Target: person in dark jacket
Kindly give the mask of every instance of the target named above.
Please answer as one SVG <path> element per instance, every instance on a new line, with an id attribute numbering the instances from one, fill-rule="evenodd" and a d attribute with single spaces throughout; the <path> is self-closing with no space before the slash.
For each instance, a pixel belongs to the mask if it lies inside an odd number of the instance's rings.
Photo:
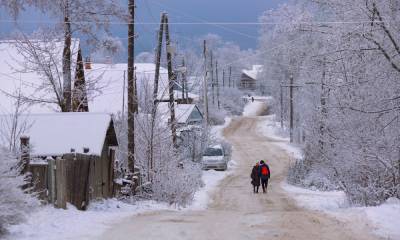
<path id="1" fill-rule="evenodd" d="M 259 188 L 260 184 L 259 169 L 259 163 L 256 163 L 255 167 L 254 165 L 251 173 L 251 176 L 250 176 L 252 180 L 251 181 L 252 186 L 253 184 L 253 189 L 254 193 L 258 193 Z"/>
<path id="2" fill-rule="evenodd" d="M 271 175 L 270 169 L 268 165 L 262 160 L 261 159 L 258 171 L 260 179 L 261 179 L 261 183 L 263 191 L 263 193 L 266 193 L 267 188 L 268 184 L 268 181 Z"/>

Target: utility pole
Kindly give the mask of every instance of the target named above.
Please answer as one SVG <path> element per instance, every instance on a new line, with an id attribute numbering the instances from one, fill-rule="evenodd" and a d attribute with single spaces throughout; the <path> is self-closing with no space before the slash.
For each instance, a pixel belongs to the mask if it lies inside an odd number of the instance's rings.
<path id="1" fill-rule="evenodd" d="M 165 15 L 165 20 L 164 18 L 165 28 L 166 41 L 167 63 L 168 68 L 169 88 L 169 101 L 171 116 L 171 122 L 172 140 L 175 147 L 177 146 L 176 126 L 175 115 L 175 109 L 174 104 L 175 106 L 174 93 L 174 83 L 176 79 L 176 75 L 173 71 L 172 66 L 172 48 L 170 39 L 168 19 L 168 15 L 166 13 Z"/>
<path id="2" fill-rule="evenodd" d="M 185 60 L 183 57 L 182 62 L 182 69 L 183 69 L 182 73 L 181 77 L 182 75 L 182 98 L 183 102 L 187 104 L 188 103 L 185 95 L 185 90 L 186 92 L 186 96 L 187 94 L 187 82 L 185 70 L 184 71 L 185 65 Z"/>
<path id="3" fill-rule="evenodd" d="M 151 126 L 150 141 L 148 151 L 148 170 L 147 175 L 148 181 L 152 181 L 151 171 L 154 167 L 154 131 L 157 111 L 158 101 L 157 103 L 158 95 L 158 90 L 160 70 L 161 63 L 162 45 L 163 38 L 164 32 L 164 25 L 165 13 L 162 13 L 161 18 L 160 27 L 158 31 L 157 39 L 158 43 L 156 51 L 155 60 L 155 74 L 153 92 L 153 106 L 151 120 Z"/>
<path id="4" fill-rule="evenodd" d="M 231 72 L 232 68 L 230 65 L 229 70 L 229 87 L 231 87 Z"/>
<path id="5" fill-rule="evenodd" d="M 212 104 L 215 105 L 215 96 L 214 91 L 215 93 L 214 89 L 215 85 L 214 87 L 214 73 L 213 58 L 213 54 L 212 50 L 210 54 L 211 68 L 211 79 L 212 95 Z"/>
<path id="6" fill-rule="evenodd" d="M 189 102 L 189 96 L 188 91 L 189 89 L 187 76 L 186 73 L 187 75 L 187 70 L 186 66 L 185 59 L 183 59 L 183 63 L 184 71 L 183 75 L 182 75 L 184 83 L 185 83 L 185 92 L 186 96 L 185 97 L 186 101 L 185 101 L 187 105 Z"/>
<path id="7" fill-rule="evenodd" d="M 158 43 L 156 53 L 156 59 L 155 63 L 156 63 L 155 73 L 154 86 L 153 91 L 153 95 L 154 105 L 156 105 L 157 104 L 158 92 L 159 79 L 161 62 L 162 46 L 164 32 L 164 28 L 165 22 L 164 24 L 165 17 L 165 13 L 162 13 L 161 17 L 161 21 L 160 26 L 158 33 Z"/>
<path id="8" fill-rule="evenodd" d="M 219 88 L 219 83 L 218 68 L 218 61 L 216 61 L 216 79 L 217 95 L 217 101 L 218 109 L 220 109 L 220 98 L 219 93 L 220 95 Z"/>
<path id="9" fill-rule="evenodd" d="M 204 110 L 206 126 L 208 126 L 209 122 L 208 101 L 208 94 L 207 71 L 207 44 L 206 40 L 204 40 L 203 44 L 203 48 L 204 66 L 204 77 L 203 81 L 204 103 Z"/>
<path id="10" fill-rule="evenodd" d="M 293 106 L 293 83 L 293 75 L 290 75 L 290 83 L 289 88 L 290 94 L 289 92 L 290 98 L 290 142 L 293 143 L 293 129 L 294 125 Z"/>
<path id="11" fill-rule="evenodd" d="M 223 69 L 223 73 L 222 77 L 223 83 L 223 88 L 225 88 L 225 69 Z"/>
<path id="12" fill-rule="evenodd" d="M 281 127 L 283 130 L 283 87 L 281 84 L 280 89 L 280 121 Z"/>
<path id="13" fill-rule="evenodd" d="M 137 103 L 135 93 L 134 65 L 134 47 L 135 29 L 134 25 L 135 19 L 135 0 L 129 0 L 128 6 L 130 17 L 128 25 L 128 86 L 128 145 L 128 165 L 129 171 L 133 174 L 135 170 L 135 126 L 135 114 L 137 107 Z"/>

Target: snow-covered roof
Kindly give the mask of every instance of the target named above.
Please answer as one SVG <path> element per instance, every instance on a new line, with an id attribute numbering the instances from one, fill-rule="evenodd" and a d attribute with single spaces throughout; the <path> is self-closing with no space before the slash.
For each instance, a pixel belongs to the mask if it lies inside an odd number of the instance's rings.
<path id="1" fill-rule="evenodd" d="M 186 124 L 189 122 L 192 115 L 195 111 L 197 111 L 201 114 L 199 110 L 195 104 L 176 104 L 174 105 L 175 109 L 175 114 L 176 122 L 179 124 Z M 164 120 L 167 121 L 170 119 L 169 103 L 160 103 L 158 106 L 158 113 L 162 115 Z M 193 119 L 196 120 L 202 120 L 200 119 Z"/>
<path id="2" fill-rule="evenodd" d="M 36 72 L 32 71 L 32 63 L 26 60 L 32 61 L 31 55 L 27 53 L 30 48 L 28 43 L 19 43 L 13 40 L 0 41 L 0 114 L 7 114 L 14 111 L 14 107 L 17 93 L 21 88 L 21 94 L 30 99 L 41 99 L 47 103 L 35 104 L 29 107 L 30 112 L 41 113 L 55 111 L 59 111 L 57 104 L 52 103 L 56 97 L 53 91 L 49 91 L 44 85 L 48 85 L 44 72 Z M 60 41 L 50 41 L 46 42 L 34 40 L 30 40 L 30 44 L 40 49 L 39 52 L 47 52 L 43 56 L 43 60 L 47 63 L 51 63 L 51 70 L 53 75 L 57 77 L 56 81 L 57 83 L 56 88 L 62 88 L 63 84 L 62 73 L 62 56 L 64 43 Z M 71 48 L 72 56 L 71 70 L 72 74 L 72 79 L 74 79 L 79 47 L 79 39 L 73 39 Z"/>
<path id="3" fill-rule="evenodd" d="M 108 112 L 113 113 L 122 112 L 123 108 L 125 109 L 127 105 L 127 63 L 109 64 L 105 64 L 91 63 L 91 69 L 85 69 L 85 77 L 89 82 L 92 80 L 98 84 L 100 94 L 93 96 L 89 96 L 89 111 L 102 112 Z M 153 89 L 155 70 L 155 64 L 151 63 L 135 63 L 136 70 L 135 71 L 136 75 L 138 92 L 139 98 L 147 94 L 153 94 Z M 164 68 L 160 69 L 159 89 L 158 93 L 159 97 L 168 95 L 168 71 Z M 125 106 L 123 107 L 123 101 Z"/>
<path id="4" fill-rule="evenodd" d="M 88 82 L 96 82 L 99 93 L 94 96 L 89 96 L 89 111 L 102 112 L 117 113 L 127 109 L 127 63 L 107 64 L 91 63 L 91 69 L 85 69 L 85 77 Z M 138 99 L 151 98 L 153 94 L 155 71 L 156 66 L 152 63 L 136 63 L 135 66 L 136 82 L 138 90 Z M 160 74 L 158 90 L 158 98 L 164 100 L 169 98 L 169 90 L 168 71 L 164 68 L 160 68 Z M 182 94 L 181 91 L 175 90 L 174 93 L 175 98 L 181 98 Z M 199 96 L 190 92 L 188 96 L 193 99 L 198 99 Z"/>
<path id="5" fill-rule="evenodd" d="M 29 136 L 32 147 L 32 156 L 59 156 L 71 152 L 72 147 L 78 153 L 83 153 L 83 148 L 89 148 L 89 153 L 100 156 L 102 151 L 108 129 L 112 120 L 111 115 L 103 113 L 94 113 L 71 112 L 67 113 L 59 113 L 37 114 L 24 115 L 19 118 L 25 121 L 27 127 L 22 133 L 22 135 Z M 4 126 L 10 120 L 9 115 L 0 115 L 0 126 Z M 7 144 L 3 142 L 2 145 Z"/>
<path id="6" fill-rule="evenodd" d="M 255 80 L 257 80 L 259 76 L 260 72 L 261 74 L 263 70 L 263 65 L 253 65 L 251 70 L 247 70 L 247 69 L 242 70 L 243 73 Z"/>

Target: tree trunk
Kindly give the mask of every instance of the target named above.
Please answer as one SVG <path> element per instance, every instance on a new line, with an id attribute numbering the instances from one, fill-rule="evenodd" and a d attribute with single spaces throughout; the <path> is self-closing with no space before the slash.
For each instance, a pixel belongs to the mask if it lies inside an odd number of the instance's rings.
<path id="1" fill-rule="evenodd" d="M 72 86 L 71 67 L 71 48 L 72 36 L 70 19 L 69 12 L 69 0 L 65 0 L 64 17 L 64 45 L 62 61 L 63 73 L 63 101 L 62 112 L 72 112 L 72 99 L 71 97 L 72 93 L 72 89 L 71 84 Z"/>
<path id="2" fill-rule="evenodd" d="M 129 8 L 130 18 L 128 26 L 128 90 L 128 135 L 128 167 L 131 173 L 134 173 L 135 159 L 135 135 L 134 131 L 135 127 L 135 106 L 136 98 L 135 94 L 134 65 L 134 43 L 135 31 L 134 27 L 135 9 L 135 0 L 129 0 L 128 7 Z"/>

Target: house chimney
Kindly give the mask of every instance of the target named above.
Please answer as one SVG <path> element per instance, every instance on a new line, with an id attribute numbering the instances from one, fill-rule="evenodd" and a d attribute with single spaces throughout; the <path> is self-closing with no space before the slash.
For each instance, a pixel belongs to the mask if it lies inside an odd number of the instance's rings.
<path id="1" fill-rule="evenodd" d="M 29 142 L 30 138 L 27 136 L 21 136 L 20 139 L 20 150 L 21 154 L 20 158 L 21 174 L 24 174 L 29 171 L 30 157 L 30 149 Z"/>
<path id="2" fill-rule="evenodd" d="M 85 62 L 85 69 L 92 69 L 91 63 L 92 65 L 90 57 L 86 57 Z"/>

